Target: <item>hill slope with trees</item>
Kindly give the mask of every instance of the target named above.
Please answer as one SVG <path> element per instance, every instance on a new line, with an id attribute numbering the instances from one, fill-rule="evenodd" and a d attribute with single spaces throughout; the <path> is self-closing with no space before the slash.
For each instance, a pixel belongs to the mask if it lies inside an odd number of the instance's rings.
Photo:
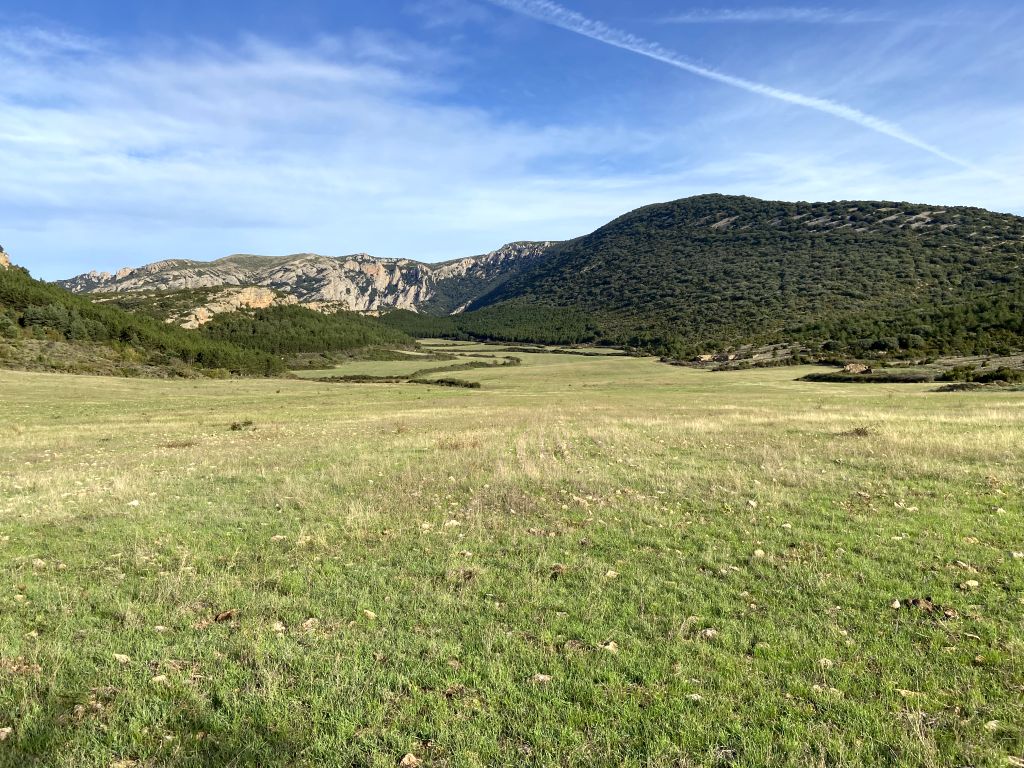
<path id="1" fill-rule="evenodd" d="M 284 365 L 278 358 L 259 350 L 249 349 L 165 324 L 151 317 L 129 313 L 115 307 L 96 304 L 54 285 L 32 278 L 26 270 L 11 266 L 0 269 L 0 340 L 4 341 L 0 363 L 13 367 L 34 367 L 92 373 L 186 375 L 196 370 L 217 371 L 238 375 L 272 375 L 284 372 Z M 33 350 L 32 365 L 24 366 L 23 352 L 27 349 Z"/>
<path id="2" fill-rule="evenodd" d="M 309 353 L 346 353 L 370 347 L 411 346 L 412 338 L 371 318 L 344 311 L 325 315 L 297 305 L 219 315 L 200 330 L 186 330 L 145 313 L 131 313 L 111 304 L 94 302 L 73 294 L 56 285 L 33 279 L 26 270 L 5 264 L 0 265 L 0 366 L 85 373 L 124 375 L 185 376 L 201 374 L 258 376 L 282 374 L 288 369 L 284 358 Z"/>
<path id="3" fill-rule="evenodd" d="M 636 209 L 585 237 L 553 246 L 543 259 L 472 303 L 467 313 L 447 320 L 413 320 L 405 312 L 386 316 L 385 321 L 414 333 L 435 326 L 437 334 L 536 342 L 622 344 L 678 357 L 747 344 L 802 341 L 843 353 L 977 353 L 1024 346 L 1024 218 L 977 209 L 876 202 L 788 203 L 719 195 L 706 195 Z"/>

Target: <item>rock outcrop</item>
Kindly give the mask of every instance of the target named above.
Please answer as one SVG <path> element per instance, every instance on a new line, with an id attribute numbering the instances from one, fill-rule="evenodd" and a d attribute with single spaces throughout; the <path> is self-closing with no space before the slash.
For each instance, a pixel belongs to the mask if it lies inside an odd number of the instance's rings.
<path id="1" fill-rule="evenodd" d="M 256 287 L 229 289 L 217 294 L 207 303 L 183 315 L 175 316 L 167 319 L 167 323 L 175 323 L 186 329 L 195 329 L 208 322 L 217 314 L 245 309 L 262 309 L 278 305 L 297 304 L 298 300 L 293 296 L 281 296 L 271 289 Z"/>
<path id="2" fill-rule="evenodd" d="M 0 269 L 9 269 L 12 265 L 10 259 L 8 255 L 0 245 Z"/>

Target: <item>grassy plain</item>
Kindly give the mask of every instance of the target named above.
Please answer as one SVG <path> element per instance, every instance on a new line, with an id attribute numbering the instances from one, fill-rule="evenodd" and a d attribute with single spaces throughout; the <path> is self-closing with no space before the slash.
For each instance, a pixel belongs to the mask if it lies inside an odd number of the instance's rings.
<path id="1" fill-rule="evenodd" d="M 298 380 L 151 381 L 0 371 L 0 735 L 0 766 L 396 766 L 408 753 L 425 766 L 876 766 L 1024 766 L 1024 395 L 998 392 L 936 394 L 926 385 L 844 385 L 795 382 L 808 368 L 706 373 L 634 358 L 521 353 L 523 366 L 443 374 L 482 382 L 480 390 L 401 385 L 340 385 Z"/>

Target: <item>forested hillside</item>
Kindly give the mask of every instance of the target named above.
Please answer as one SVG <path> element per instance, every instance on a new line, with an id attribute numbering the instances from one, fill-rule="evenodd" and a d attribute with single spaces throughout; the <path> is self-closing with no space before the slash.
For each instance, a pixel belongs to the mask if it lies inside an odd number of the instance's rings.
<path id="1" fill-rule="evenodd" d="M 5 352 L 8 364 L 18 360 L 19 347 L 30 346 L 37 351 L 39 367 L 47 367 L 47 346 L 38 347 L 37 342 L 51 342 L 51 354 L 69 356 L 56 348 L 56 343 L 68 343 L 87 352 L 75 356 L 86 360 L 82 371 L 129 374 L 133 372 L 160 370 L 184 375 L 192 368 L 227 372 L 238 375 L 269 375 L 284 372 L 284 365 L 278 358 L 259 350 L 247 348 L 168 325 L 148 316 L 131 314 L 115 307 L 92 303 L 57 286 L 33 279 L 25 269 L 11 267 L 0 269 L 0 339 L 6 340 Z M 102 369 L 95 368 L 92 360 L 100 357 L 104 360 Z M 96 347 L 105 350 L 100 355 L 95 352 Z"/>
<path id="2" fill-rule="evenodd" d="M 752 343 L 805 340 L 847 354 L 974 353 L 1024 347 L 1024 218 L 971 208 L 951 208 L 879 202 L 787 203 L 718 195 L 707 195 L 641 208 L 584 237 L 552 247 L 543 259 L 472 303 L 468 313 L 444 321 L 414 320 L 404 313 L 392 313 L 385 321 L 412 332 L 538 342 L 623 344 L 678 356 Z"/>
<path id="3" fill-rule="evenodd" d="M 124 375 L 186 375 L 193 369 L 225 372 L 237 375 L 271 375 L 286 372 L 286 357 L 308 353 L 350 353 L 370 347 L 400 347 L 413 345 L 413 338 L 372 318 L 349 312 L 322 314 L 300 306 L 283 306 L 218 315 L 199 331 L 186 330 L 145 313 L 131 313 L 109 303 L 96 303 L 71 293 L 58 286 L 33 279 L 25 269 L 0 266 L 0 340 L 4 341 L 0 362 L 9 366 Z"/>
<path id="4" fill-rule="evenodd" d="M 377 319 L 343 311 L 335 314 L 322 314 L 300 306 L 279 306 L 266 309 L 235 312 L 218 315 L 201 329 L 202 336 L 242 347 L 279 355 L 288 355 L 300 353 L 329 353 L 381 345 L 412 345 L 413 339 L 403 332 L 382 324 Z"/>

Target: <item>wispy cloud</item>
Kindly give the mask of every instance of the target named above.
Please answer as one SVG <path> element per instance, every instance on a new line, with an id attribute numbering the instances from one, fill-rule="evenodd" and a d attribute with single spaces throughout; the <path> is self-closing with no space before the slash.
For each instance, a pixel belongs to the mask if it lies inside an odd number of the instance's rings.
<path id="1" fill-rule="evenodd" d="M 895 123 L 832 100 L 802 94 L 731 75 L 693 63 L 671 50 L 630 33 L 610 27 L 602 22 L 590 19 L 550 0 L 487 0 L 493 4 L 597 41 L 653 59 L 704 78 L 746 91 L 834 116 L 887 136 L 959 166 L 990 176 L 994 174 L 946 151 L 910 133 Z"/>
<path id="2" fill-rule="evenodd" d="M 729 23 L 789 23 L 812 24 L 859 24 L 881 22 L 890 20 L 892 16 L 855 10 L 847 10 L 812 7 L 765 7 L 759 8 L 715 9 L 696 9 L 666 17 L 664 22 L 684 24 Z"/>
<path id="3" fill-rule="evenodd" d="M 490 14 L 486 8 L 470 0 L 414 0 L 405 7 L 408 12 L 421 19 L 422 23 L 429 29 L 444 28 L 458 28 L 470 24 L 476 24 L 488 21 Z"/>

